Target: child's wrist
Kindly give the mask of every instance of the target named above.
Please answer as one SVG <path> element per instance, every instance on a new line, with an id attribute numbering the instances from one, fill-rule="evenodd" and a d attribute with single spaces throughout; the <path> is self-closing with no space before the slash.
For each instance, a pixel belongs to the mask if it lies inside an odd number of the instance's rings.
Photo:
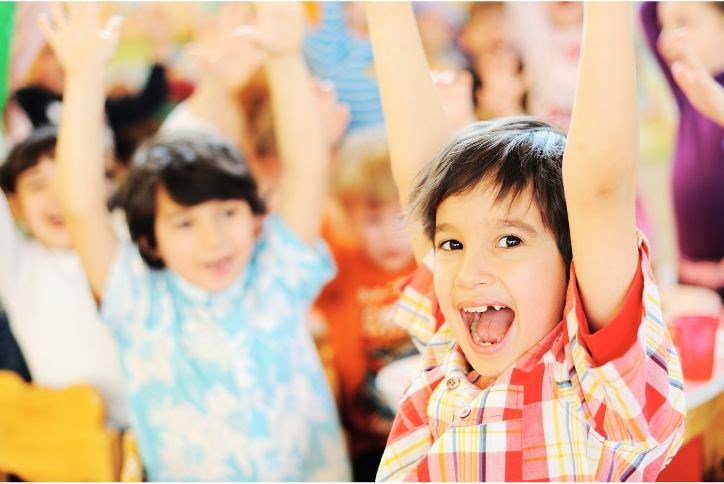
<path id="1" fill-rule="evenodd" d="M 288 52 L 269 52 L 265 61 L 268 64 L 282 64 L 296 61 L 302 59 L 301 51 L 290 51 Z"/>
<path id="2" fill-rule="evenodd" d="M 100 69 L 86 68 L 76 69 L 78 70 L 68 69 L 65 70 L 65 75 L 66 83 L 80 83 L 97 84 L 101 86 L 105 86 L 106 76 L 105 68 Z"/>

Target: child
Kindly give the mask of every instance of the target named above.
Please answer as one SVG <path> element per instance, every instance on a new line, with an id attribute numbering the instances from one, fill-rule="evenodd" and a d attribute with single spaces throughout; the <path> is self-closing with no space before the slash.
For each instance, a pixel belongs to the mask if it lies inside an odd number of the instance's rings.
<path id="1" fill-rule="evenodd" d="M 333 366 L 339 378 L 342 418 L 348 431 L 355 481 L 373 480 L 395 414 L 381 401 L 375 382 L 376 373 L 385 365 L 417 352 L 407 333 L 391 321 L 392 310 L 399 293 L 397 283 L 414 271 L 415 266 L 409 238 L 401 222 L 402 215 L 391 170 L 384 126 L 359 128 L 348 136 L 339 152 L 334 186 L 336 198 L 349 222 L 350 242 L 333 233 L 328 238 L 338 269 L 338 276 L 326 286 L 316 304 L 326 321 L 333 355 Z"/>
<path id="2" fill-rule="evenodd" d="M 415 291 L 430 288 L 416 280 L 404 291 L 397 319 L 413 331 L 428 335 L 422 364 L 402 399 L 376 479 L 380 480 L 653 480 L 679 447 L 683 435 L 684 399 L 680 365 L 662 320 L 645 242 L 634 229 L 637 148 L 636 107 L 631 5 L 587 3 L 580 78 L 568 143 L 561 131 L 532 118 L 512 118 L 474 125 L 450 141 L 442 110 L 435 100 L 409 5 L 369 3 L 368 14 L 395 175 L 402 200 L 412 191 L 411 211 L 423 226 L 413 239 L 416 259 L 421 262 L 433 243 L 434 290 L 446 322 L 431 336 L 431 301 Z M 413 184 L 416 169 L 432 157 Z M 394 38 L 396 49 L 387 49 Z"/>
<path id="3" fill-rule="evenodd" d="M 108 424 L 117 428 L 127 427 L 129 423 L 125 386 L 119 362 L 116 344 L 110 331 L 101 321 L 78 255 L 72 248 L 62 209 L 54 189 L 57 177 L 55 157 L 57 128 L 45 127 L 32 132 L 28 138 L 14 146 L 0 170 L 0 182 L 3 192 L 0 196 L 0 298 L 7 312 L 11 328 L 26 361 L 35 384 L 53 388 L 60 388 L 79 383 L 91 384 L 103 396 L 108 414 Z M 103 201 L 108 195 L 104 187 L 100 196 Z"/>
<path id="4" fill-rule="evenodd" d="M 234 149 L 209 137 L 186 137 L 157 142 L 138 152 L 124 190 L 123 203 L 134 245 L 120 243 L 108 227 L 108 215 L 99 196 L 101 181 L 97 132 L 103 113 L 103 83 L 106 65 L 114 50 L 118 33 L 117 21 L 100 29 L 94 4 L 68 4 L 66 13 L 54 3 L 53 27 L 46 18 L 42 29 L 66 70 L 65 102 L 59 144 L 60 191 L 73 242 L 79 251 L 93 292 L 101 298 L 101 313 L 116 335 L 129 388 L 132 413 L 139 449 L 149 480 L 346 480 L 349 476 L 344 444 L 335 409 L 316 351 L 302 321 L 312 301 L 333 270 L 324 246 L 317 244 L 328 166 L 328 148 L 318 121 L 308 74 L 300 55 L 302 19 L 299 5 L 258 4 L 258 33 L 242 41 L 253 42 L 265 51 L 281 157 L 285 165 L 282 196 L 278 213 L 263 218 L 264 208 L 242 156 Z"/>
<path id="5" fill-rule="evenodd" d="M 506 15 L 509 20 L 515 44 L 520 53 L 530 79 L 527 103 L 527 113 L 537 116 L 565 131 L 568 129 L 572 110 L 580 53 L 583 9 L 581 2 L 505 2 Z"/>
<path id="6" fill-rule="evenodd" d="M 505 15 L 504 2 L 470 2 L 468 19 L 459 35 L 459 42 L 470 60 L 470 68 L 474 76 L 474 96 L 477 119 L 484 119 L 521 114 L 525 113 L 527 82 L 521 59 L 515 50 L 511 36 L 509 22 Z"/>
<path id="7" fill-rule="evenodd" d="M 724 301 L 724 218 L 720 215 L 724 202 L 724 104 L 724 4 L 717 2 L 675 2 L 657 3 L 643 3 L 641 12 L 646 38 L 662 69 L 675 98 L 680 113 L 672 176 L 674 209 L 680 254 L 679 278 L 682 283 L 700 285 L 718 291 Z"/>

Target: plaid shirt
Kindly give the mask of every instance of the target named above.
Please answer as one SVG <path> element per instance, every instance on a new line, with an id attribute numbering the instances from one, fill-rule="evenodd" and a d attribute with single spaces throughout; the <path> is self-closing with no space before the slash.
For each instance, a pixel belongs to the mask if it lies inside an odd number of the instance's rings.
<path id="1" fill-rule="evenodd" d="M 653 481 L 681 445 L 684 427 L 685 405 L 680 363 L 662 318 L 658 294 L 650 268 L 646 243 L 639 235 L 640 267 L 619 313 L 609 325 L 591 335 L 582 307 L 572 264 L 563 320 L 509 369 L 496 378 L 485 378 L 471 369 L 446 322 L 438 328 L 431 273 L 424 265 L 413 275 L 397 305 L 396 320 L 420 342 L 427 343 L 420 368 L 403 397 L 377 475 L 377 480 L 455 481 L 521 481 L 526 480 Z"/>

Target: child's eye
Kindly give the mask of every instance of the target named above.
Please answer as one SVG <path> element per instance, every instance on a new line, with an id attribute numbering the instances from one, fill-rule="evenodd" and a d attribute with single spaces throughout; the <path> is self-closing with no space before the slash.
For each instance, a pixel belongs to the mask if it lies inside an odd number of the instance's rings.
<path id="1" fill-rule="evenodd" d="M 500 238 L 497 244 L 497 247 L 504 248 L 508 248 L 518 246 L 523 242 L 518 237 L 510 235 L 504 236 Z"/>
<path id="2" fill-rule="evenodd" d="M 439 248 L 445 251 L 450 251 L 461 250 L 463 247 L 462 243 L 456 240 L 452 239 L 450 240 L 446 240 L 439 244 Z"/>
<path id="3" fill-rule="evenodd" d="M 192 222 L 189 220 L 184 220 L 180 221 L 175 224 L 176 228 L 182 229 L 186 229 L 191 227 L 192 226 Z"/>
<path id="4" fill-rule="evenodd" d="M 232 217 L 237 213 L 237 209 L 235 208 L 225 208 L 222 213 L 224 217 L 228 218 Z"/>

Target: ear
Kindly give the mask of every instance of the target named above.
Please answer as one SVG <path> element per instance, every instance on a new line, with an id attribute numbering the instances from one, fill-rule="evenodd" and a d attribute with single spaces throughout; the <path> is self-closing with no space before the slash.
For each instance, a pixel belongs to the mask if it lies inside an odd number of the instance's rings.
<path id="1" fill-rule="evenodd" d="M 265 215 L 261 214 L 254 216 L 254 238 L 256 239 L 261 235 L 263 227 L 263 222 L 265 218 Z"/>
<path id="2" fill-rule="evenodd" d="M 157 248 L 152 248 L 146 236 L 139 238 L 138 243 L 138 247 L 140 252 L 141 252 L 148 257 L 155 260 L 161 261 L 162 259 L 160 253 Z"/>
<path id="3" fill-rule="evenodd" d="M 6 193 L 5 195 L 12 215 L 18 223 L 24 223 L 23 211 L 18 197 L 15 193 Z"/>

